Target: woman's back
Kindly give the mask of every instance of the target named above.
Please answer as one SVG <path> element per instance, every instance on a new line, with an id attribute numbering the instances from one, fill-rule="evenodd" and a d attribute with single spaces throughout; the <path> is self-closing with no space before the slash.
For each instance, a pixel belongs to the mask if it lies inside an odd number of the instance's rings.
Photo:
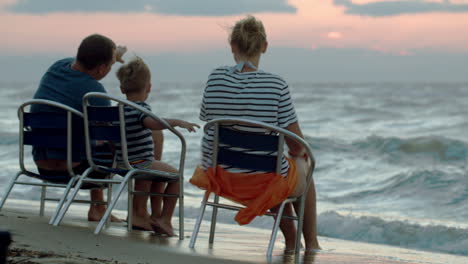
<path id="1" fill-rule="evenodd" d="M 200 114 L 200 119 L 204 121 L 209 121 L 213 119 L 230 117 L 233 118 L 243 118 L 263 122 L 284 128 L 297 121 L 297 119 L 290 95 L 287 83 L 280 77 L 276 75 L 262 71 L 244 72 L 240 72 L 239 67 L 220 67 L 214 70 L 209 76 L 203 98 Z M 203 138 L 203 167 L 205 169 L 211 166 L 212 131 L 208 131 Z M 261 133 L 265 131 L 250 127 L 235 125 L 233 129 L 245 131 L 253 131 Z M 284 159 L 282 169 L 283 175 L 287 175 L 288 165 Z M 225 168 L 229 171 L 236 172 L 254 172 L 230 168 Z M 272 153 L 260 153 L 266 155 Z"/>

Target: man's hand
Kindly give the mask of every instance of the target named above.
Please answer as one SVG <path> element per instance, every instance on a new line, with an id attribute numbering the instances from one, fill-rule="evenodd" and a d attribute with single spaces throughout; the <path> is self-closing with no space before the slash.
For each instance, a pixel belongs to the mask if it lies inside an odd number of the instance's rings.
<path id="1" fill-rule="evenodd" d="M 116 51 L 116 61 L 122 63 L 126 62 L 122 59 L 122 58 L 126 51 L 127 51 L 127 47 L 125 46 L 117 46 Z"/>

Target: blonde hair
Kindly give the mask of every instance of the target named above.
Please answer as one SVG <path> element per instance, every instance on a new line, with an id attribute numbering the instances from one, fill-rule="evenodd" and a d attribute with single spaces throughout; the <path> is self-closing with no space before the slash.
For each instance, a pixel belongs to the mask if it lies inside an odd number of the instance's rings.
<path id="1" fill-rule="evenodd" d="M 266 35 L 264 27 L 262 22 L 249 14 L 247 17 L 237 22 L 232 29 L 229 39 L 230 45 L 236 45 L 242 55 L 249 57 L 257 56 L 262 50 L 262 46 L 266 41 Z"/>
<path id="2" fill-rule="evenodd" d="M 126 64 L 122 65 L 118 70 L 116 74 L 120 82 L 120 86 L 122 93 L 126 94 L 129 93 L 134 93 L 139 92 L 145 89 L 148 83 L 151 79 L 151 75 L 150 71 L 148 67 L 145 63 L 140 57 L 137 56 L 131 60 Z"/>

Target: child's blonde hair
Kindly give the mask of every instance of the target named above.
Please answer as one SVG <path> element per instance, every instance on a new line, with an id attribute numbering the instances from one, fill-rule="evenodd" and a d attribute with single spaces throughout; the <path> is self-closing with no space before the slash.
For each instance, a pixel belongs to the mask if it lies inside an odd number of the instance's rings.
<path id="1" fill-rule="evenodd" d="M 247 17 L 237 22 L 232 29 L 229 39 L 231 45 L 236 45 L 240 52 L 242 54 L 248 57 L 252 57 L 257 55 L 261 52 L 263 44 L 266 42 L 266 35 L 264 27 L 262 22 L 249 14 Z"/>
<path id="2" fill-rule="evenodd" d="M 137 56 L 131 60 L 127 63 L 121 66 L 118 70 L 116 74 L 120 82 L 120 86 L 122 93 L 126 94 L 129 93 L 134 93 L 139 92 L 146 88 L 151 79 L 151 75 L 150 71 L 148 67 L 145 63 L 140 57 Z"/>

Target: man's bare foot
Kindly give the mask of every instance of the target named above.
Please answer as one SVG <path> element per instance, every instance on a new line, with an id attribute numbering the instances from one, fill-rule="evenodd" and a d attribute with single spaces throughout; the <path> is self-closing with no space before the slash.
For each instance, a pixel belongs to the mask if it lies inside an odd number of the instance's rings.
<path id="1" fill-rule="evenodd" d="M 151 218 L 151 225 L 155 233 L 158 233 L 166 235 L 172 237 L 170 236 L 175 236 L 171 223 L 166 222 L 160 219 L 155 218 Z"/>
<path id="2" fill-rule="evenodd" d="M 91 222 L 96 222 L 101 221 L 103 214 L 100 216 L 94 216 L 94 215 L 92 216 L 88 215 L 88 221 Z M 124 221 L 124 220 L 117 217 L 113 215 L 111 215 L 111 222 L 119 223 Z"/>
<path id="3" fill-rule="evenodd" d="M 92 222 L 101 221 L 102 218 L 105 212 L 105 207 L 95 208 L 97 207 L 91 207 L 89 211 L 88 212 L 88 221 Z M 111 222 L 123 222 L 123 220 L 111 214 Z"/>

